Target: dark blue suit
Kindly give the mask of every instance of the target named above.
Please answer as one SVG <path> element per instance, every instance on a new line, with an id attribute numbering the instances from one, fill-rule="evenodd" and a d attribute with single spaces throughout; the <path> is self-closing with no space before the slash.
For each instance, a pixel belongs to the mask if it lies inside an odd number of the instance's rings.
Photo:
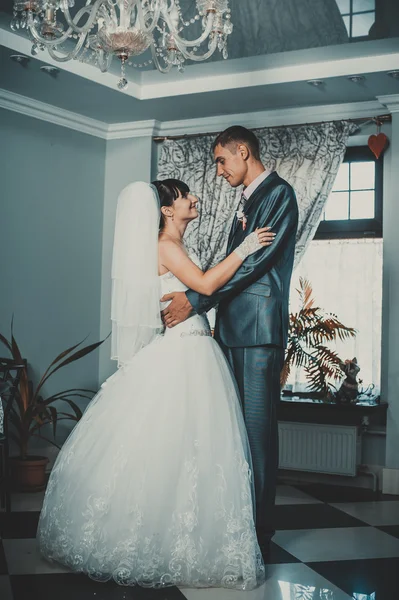
<path id="1" fill-rule="evenodd" d="M 244 237 L 259 227 L 270 226 L 276 237 L 272 245 L 259 251 L 247 258 L 230 281 L 223 287 L 211 296 L 203 296 L 192 290 L 187 290 L 187 297 L 196 312 L 200 314 L 219 304 L 215 330 L 215 337 L 223 349 L 237 380 L 252 454 L 256 496 L 256 523 L 258 532 L 263 541 L 273 536 L 273 525 L 270 520 L 275 499 L 278 459 L 278 440 L 277 407 L 280 396 L 280 373 L 284 358 L 284 351 L 287 341 L 289 313 L 289 290 L 294 258 L 296 232 L 298 224 L 298 210 L 295 193 L 292 187 L 276 173 L 272 172 L 254 191 L 244 207 L 248 226 L 243 230 L 241 222 L 234 219 L 228 241 L 227 252 L 230 253 L 243 241 Z"/>

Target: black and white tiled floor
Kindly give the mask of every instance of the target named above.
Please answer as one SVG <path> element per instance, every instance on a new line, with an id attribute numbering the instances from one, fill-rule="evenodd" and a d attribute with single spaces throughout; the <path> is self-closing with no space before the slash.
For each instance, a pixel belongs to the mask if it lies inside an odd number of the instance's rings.
<path id="1" fill-rule="evenodd" d="M 36 550 L 35 535 L 43 494 L 14 494 L 11 516 L 0 512 L 0 600 L 180 600 L 324 600 L 399 600 L 399 497 L 375 495 L 365 490 L 316 485 L 298 486 L 279 485 L 275 512 L 276 533 L 271 552 L 271 564 L 267 565 L 267 582 L 260 588 L 250 592 L 241 592 L 218 589 L 201 590 L 170 588 L 159 590 L 120 587 L 112 583 L 104 584 L 96 583 L 84 576 L 74 574 L 60 566 L 50 565 L 39 557 Z"/>

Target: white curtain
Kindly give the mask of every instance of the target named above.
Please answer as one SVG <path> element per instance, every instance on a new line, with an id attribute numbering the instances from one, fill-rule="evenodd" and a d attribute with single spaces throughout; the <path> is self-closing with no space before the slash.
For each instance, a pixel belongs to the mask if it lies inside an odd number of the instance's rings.
<path id="1" fill-rule="evenodd" d="M 357 358 L 360 368 L 358 379 L 362 379 L 364 388 L 373 383 L 378 394 L 380 386 L 382 294 L 382 239 L 344 239 L 342 240 L 315 240 L 311 242 L 300 263 L 293 274 L 290 299 L 290 312 L 296 312 L 299 307 L 299 296 L 297 292 L 300 277 L 308 278 L 313 288 L 315 305 L 328 312 L 334 313 L 343 324 L 358 329 L 357 338 L 336 342 L 334 347 L 342 359 Z M 304 391 L 306 379 L 301 371 L 294 369 L 287 383 L 293 385 L 294 391 Z"/>
<path id="2" fill-rule="evenodd" d="M 344 120 L 313 125 L 306 125 L 295 127 L 267 128 L 254 130 L 260 141 L 261 159 L 266 167 L 275 170 L 294 187 L 297 196 L 299 211 L 299 218 L 295 262 L 298 263 L 308 244 L 313 238 L 340 165 L 344 156 L 349 135 L 358 128 L 352 123 Z M 177 178 L 187 183 L 192 191 L 200 196 L 199 211 L 199 218 L 188 226 L 185 242 L 189 249 L 198 255 L 203 268 L 209 268 L 224 258 L 228 235 L 241 190 L 234 190 L 221 178 L 217 178 L 211 148 L 215 136 L 206 135 L 165 141 L 162 146 L 158 168 L 158 179 Z"/>

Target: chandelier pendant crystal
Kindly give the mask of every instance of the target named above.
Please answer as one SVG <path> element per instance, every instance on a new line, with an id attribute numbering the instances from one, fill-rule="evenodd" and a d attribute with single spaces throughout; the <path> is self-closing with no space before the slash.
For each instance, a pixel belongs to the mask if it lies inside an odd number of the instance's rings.
<path id="1" fill-rule="evenodd" d="M 228 0 L 195 0 L 190 18 L 184 18 L 179 0 L 89 0 L 72 16 L 70 10 L 74 5 L 74 0 L 14 0 L 14 13 L 10 26 L 13 31 L 26 29 L 32 42 L 32 56 L 47 48 L 52 59 L 63 63 L 74 59 L 96 64 L 103 73 L 108 70 L 114 56 L 121 61 L 121 78 L 118 83 L 119 89 L 125 89 L 128 83 L 125 74 L 126 64 L 132 65 L 129 59 L 142 54 L 150 48 L 152 59 L 135 66 L 145 67 L 152 63 L 161 73 L 167 73 L 175 66 L 181 73 L 187 60 L 198 62 L 208 60 L 217 49 L 227 59 L 227 39 L 233 30 Z M 193 39 L 185 37 L 185 31 L 193 27 L 198 22 L 202 31 Z"/>

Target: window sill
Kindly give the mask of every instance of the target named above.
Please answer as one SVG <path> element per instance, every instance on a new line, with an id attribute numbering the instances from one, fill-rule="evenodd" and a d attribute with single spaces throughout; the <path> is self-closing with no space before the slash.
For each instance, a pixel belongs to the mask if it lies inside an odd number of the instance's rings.
<path id="1" fill-rule="evenodd" d="M 282 396 L 278 408 L 278 420 L 283 421 L 288 421 L 312 423 L 347 425 L 357 425 L 382 426 L 386 425 L 387 403 L 361 404 L 362 403 L 346 405 L 325 402 L 315 399 L 305 397 L 287 396 Z"/>

